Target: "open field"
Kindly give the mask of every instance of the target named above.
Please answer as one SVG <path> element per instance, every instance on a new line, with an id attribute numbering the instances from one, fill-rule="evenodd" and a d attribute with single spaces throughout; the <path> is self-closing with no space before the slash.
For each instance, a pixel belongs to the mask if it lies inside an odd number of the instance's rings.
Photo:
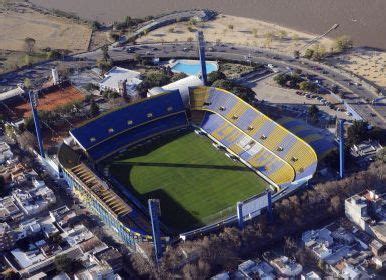
<path id="1" fill-rule="evenodd" d="M 76 52 L 87 50 L 91 34 L 91 30 L 87 25 L 78 24 L 71 20 L 39 13 L 27 7 L 18 7 L 17 10 L 0 10 L 0 49 L 7 50 L 20 51 L 24 51 L 24 38 L 29 37 L 36 39 L 36 49 L 50 48 L 55 49 L 64 49 Z"/>
<path id="2" fill-rule="evenodd" d="M 198 136 L 194 132 L 164 135 L 155 143 L 151 143 L 137 149 L 132 150 L 113 159 L 110 166 L 111 175 L 127 186 L 140 198 L 142 202 L 146 203 L 148 198 L 161 198 L 161 220 L 174 230 L 181 231 L 208 224 L 235 212 L 236 202 L 250 197 L 261 192 L 267 187 L 267 183 L 241 163 L 234 162 L 212 146 L 210 140 L 203 136 Z"/>
<path id="3" fill-rule="evenodd" d="M 75 102 L 84 100 L 84 95 L 78 90 L 71 86 L 66 88 L 62 89 L 39 96 L 39 102 L 38 109 L 44 111 L 51 111 L 61 106 Z M 16 114 L 21 117 L 29 117 L 31 114 L 30 103 L 24 103 L 13 108 Z"/>
<path id="4" fill-rule="evenodd" d="M 257 47 L 266 47 L 276 51 L 292 54 L 294 50 L 301 48 L 317 35 L 301 32 L 274 24 L 258 20 L 246 18 L 227 15 L 219 15 L 215 20 L 197 24 L 204 31 L 205 39 L 211 42 L 215 42 L 230 43 L 246 45 Z M 176 40 L 181 41 L 186 41 L 192 38 L 195 40 L 195 33 L 189 30 L 189 23 L 185 22 L 178 22 L 178 23 L 164 27 L 151 32 L 137 40 L 139 42 L 172 42 Z M 320 43 L 324 45 L 327 51 L 331 46 L 333 41 L 325 37 Z M 192 31 L 196 29 L 193 27 Z"/>

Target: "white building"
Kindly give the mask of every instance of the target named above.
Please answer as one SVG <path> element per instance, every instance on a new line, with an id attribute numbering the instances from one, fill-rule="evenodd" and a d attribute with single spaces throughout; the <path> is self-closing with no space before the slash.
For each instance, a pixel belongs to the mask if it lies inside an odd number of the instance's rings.
<path id="1" fill-rule="evenodd" d="M 46 258 L 38 249 L 29 251 L 28 252 L 24 252 L 19 249 L 11 250 L 11 254 L 15 257 L 14 258 L 20 266 L 23 270 L 24 269 L 34 264 L 40 263 L 41 262 L 45 260 Z"/>
<path id="2" fill-rule="evenodd" d="M 202 86 L 203 82 L 196 76 L 189 76 L 187 77 L 179 80 L 170 84 L 161 87 L 151 88 L 147 94 L 147 97 L 155 96 L 156 95 L 170 91 L 177 90 L 179 90 L 180 93 L 183 101 L 186 107 L 189 105 L 189 88 L 193 87 Z"/>
<path id="3" fill-rule="evenodd" d="M 320 280 L 322 279 L 316 272 L 312 271 L 309 272 L 301 275 L 301 280 Z"/>
<path id="4" fill-rule="evenodd" d="M 385 199 L 374 191 L 370 190 L 359 194 L 356 194 L 349 198 L 345 200 L 345 213 L 347 218 L 361 229 L 372 235 L 378 239 L 382 242 L 386 243 L 386 212 L 383 206 L 385 203 Z"/>
<path id="5" fill-rule="evenodd" d="M 210 280 L 229 280 L 230 278 L 229 273 L 227 272 L 222 272 L 224 273 L 220 273 L 210 278 Z"/>
<path id="6" fill-rule="evenodd" d="M 19 87 L 9 90 L 10 91 L 0 93 L 0 102 L 4 102 L 19 96 L 22 96 L 25 92 L 22 88 L 18 86 Z"/>
<path id="7" fill-rule="evenodd" d="M 126 81 L 126 90 L 128 95 L 132 95 L 136 92 L 136 88 L 142 81 L 140 78 L 140 73 L 136 71 L 131 70 L 119 67 L 114 67 L 105 74 L 103 79 L 99 83 L 99 87 L 100 91 L 108 91 L 108 90 L 122 94 L 120 86 L 123 81 Z"/>
<path id="8" fill-rule="evenodd" d="M 27 191 L 26 190 L 16 189 L 12 192 L 12 195 L 15 200 L 20 208 L 27 216 L 35 214 L 47 208 L 51 204 L 56 203 L 56 197 L 51 189 L 44 185 L 44 186 Z"/>
<path id="9" fill-rule="evenodd" d="M 80 224 L 81 225 L 76 225 L 76 226 L 61 234 L 62 238 L 71 246 L 73 246 L 82 242 L 90 239 L 94 236 L 93 233 L 88 230 L 84 225 Z"/>
<path id="10" fill-rule="evenodd" d="M 282 256 L 275 259 L 270 262 L 271 264 L 276 270 L 278 274 L 284 277 L 295 277 L 301 274 L 301 273 L 303 269 L 302 265 L 292 260 L 285 256 Z"/>
<path id="11" fill-rule="evenodd" d="M 0 164 L 3 164 L 7 162 L 5 161 L 12 159 L 14 155 L 13 154 L 11 150 L 9 145 L 8 144 L 4 142 L 0 142 Z"/>

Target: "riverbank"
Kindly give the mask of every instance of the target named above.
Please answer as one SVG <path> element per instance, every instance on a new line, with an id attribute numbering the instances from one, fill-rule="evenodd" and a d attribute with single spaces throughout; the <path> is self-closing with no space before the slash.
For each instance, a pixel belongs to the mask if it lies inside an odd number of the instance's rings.
<path id="1" fill-rule="evenodd" d="M 253 19 L 220 14 L 214 20 L 202 23 L 197 23 L 195 27 L 189 22 L 178 22 L 174 24 L 163 27 L 148 33 L 137 40 L 138 43 L 172 42 L 181 41 L 191 41 L 195 40 L 195 31 L 199 29 L 203 30 L 206 40 L 217 44 L 224 43 L 239 44 L 256 47 L 267 48 L 271 50 L 292 55 L 294 51 L 302 49 L 309 41 L 317 36 L 312 34 L 305 33 L 275 24 Z M 324 38 L 318 42 L 327 50 L 333 46 L 333 40 L 328 38 Z"/>

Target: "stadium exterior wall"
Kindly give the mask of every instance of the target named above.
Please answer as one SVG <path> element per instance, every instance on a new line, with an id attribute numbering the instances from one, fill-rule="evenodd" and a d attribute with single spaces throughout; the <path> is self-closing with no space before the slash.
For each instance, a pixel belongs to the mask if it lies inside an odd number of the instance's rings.
<path id="1" fill-rule="evenodd" d="M 87 190 L 84 190 L 81 183 L 65 168 L 61 165 L 62 176 L 65 180 L 71 189 L 77 196 L 81 200 L 89 206 L 101 219 L 107 225 L 113 229 L 124 242 L 127 245 L 133 250 L 137 251 L 137 246 L 139 242 L 152 242 L 152 237 L 147 235 L 145 236 L 135 232 L 128 228 L 124 225 L 107 211 L 104 208 L 99 201 L 95 199 L 91 196 L 87 194 Z"/>

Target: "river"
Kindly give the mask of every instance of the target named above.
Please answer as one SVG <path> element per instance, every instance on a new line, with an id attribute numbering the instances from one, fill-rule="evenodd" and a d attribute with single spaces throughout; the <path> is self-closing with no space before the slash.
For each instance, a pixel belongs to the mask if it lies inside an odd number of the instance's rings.
<path id="1" fill-rule="evenodd" d="M 138 17 L 163 13 L 170 11 L 195 8 L 207 8 L 228 14 L 258 19 L 275 23 L 302 31 L 320 34 L 336 23 L 340 24 L 340 28 L 333 34 L 337 36 L 343 34 L 349 35 L 357 46 L 365 46 L 386 49 L 386 0 L 107 0 L 29 0 L 34 3 L 49 8 L 54 8 L 75 13 L 82 17 L 107 22 L 122 20 L 125 16 Z"/>

